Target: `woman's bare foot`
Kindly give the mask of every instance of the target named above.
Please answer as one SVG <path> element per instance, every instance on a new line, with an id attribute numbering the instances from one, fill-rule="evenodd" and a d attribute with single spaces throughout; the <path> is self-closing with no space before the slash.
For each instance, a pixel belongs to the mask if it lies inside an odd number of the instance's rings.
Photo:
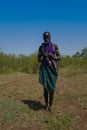
<path id="1" fill-rule="evenodd" d="M 49 113 L 53 113 L 52 107 L 48 107 L 50 108 L 48 110 L 51 112 Z"/>

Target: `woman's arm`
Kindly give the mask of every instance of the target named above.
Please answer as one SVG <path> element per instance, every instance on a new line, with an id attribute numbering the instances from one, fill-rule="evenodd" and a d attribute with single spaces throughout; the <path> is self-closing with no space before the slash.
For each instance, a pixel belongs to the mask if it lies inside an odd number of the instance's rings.
<path id="1" fill-rule="evenodd" d="M 42 44 L 39 48 L 38 53 L 38 62 L 42 62 L 46 57 L 49 57 L 48 53 L 44 52 L 43 50 L 43 46 Z"/>
<path id="2" fill-rule="evenodd" d="M 50 54 L 52 55 L 49 54 L 49 58 L 50 57 L 55 60 L 56 60 L 56 61 L 61 59 L 61 58 L 58 46 L 55 44 L 54 45 L 54 55 Z"/>
<path id="3" fill-rule="evenodd" d="M 38 52 L 38 62 L 41 62 L 43 59 L 42 50 L 41 52 L 42 48 L 41 50 L 42 46 L 40 46 Z"/>

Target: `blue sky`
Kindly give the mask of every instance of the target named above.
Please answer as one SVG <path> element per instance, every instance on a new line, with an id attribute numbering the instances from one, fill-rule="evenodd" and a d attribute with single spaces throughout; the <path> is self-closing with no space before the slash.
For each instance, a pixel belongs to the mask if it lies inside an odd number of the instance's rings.
<path id="1" fill-rule="evenodd" d="M 85 47 L 87 47 L 87 1 L 85 0 L 42 0 L 44 1 L 38 0 L 0 0 L 0 47 L 3 52 L 10 54 L 14 54 L 18 55 L 21 54 L 28 55 L 37 51 L 39 46 L 40 46 L 43 41 L 43 37 L 42 36 L 44 31 L 49 31 L 51 34 L 51 41 L 59 46 L 60 53 L 64 55 L 72 55 L 78 51 L 80 51 Z"/>

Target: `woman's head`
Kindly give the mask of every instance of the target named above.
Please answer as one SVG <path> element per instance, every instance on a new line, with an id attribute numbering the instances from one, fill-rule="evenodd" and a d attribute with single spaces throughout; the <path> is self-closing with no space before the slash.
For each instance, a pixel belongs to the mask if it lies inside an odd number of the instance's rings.
<path id="1" fill-rule="evenodd" d="M 44 32 L 43 34 L 43 38 L 45 42 L 50 42 L 51 37 L 49 32 Z"/>

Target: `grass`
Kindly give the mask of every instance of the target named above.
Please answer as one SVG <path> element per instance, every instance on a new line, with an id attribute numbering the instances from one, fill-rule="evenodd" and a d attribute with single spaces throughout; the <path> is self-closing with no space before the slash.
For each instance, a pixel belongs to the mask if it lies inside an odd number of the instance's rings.
<path id="1" fill-rule="evenodd" d="M 20 105 L 14 102 L 10 99 L 8 98 L 9 99 L 5 98 L 3 99 L 1 99 L 0 102 L 0 111 L 4 114 L 1 115 L 0 122 L 3 124 L 10 122 L 12 122 L 16 120 L 17 120 L 18 116 L 19 116 L 19 112 L 21 109 Z"/>
<path id="2" fill-rule="evenodd" d="M 22 126 L 21 124 L 20 128 L 26 128 L 30 125 L 35 123 L 36 124 L 40 126 L 41 126 L 42 129 L 47 128 L 49 130 L 54 130 L 52 129 L 58 130 L 56 129 L 64 130 L 62 129 L 67 130 L 68 130 L 68 129 L 76 127 L 76 117 L 73 117 L 75 116 L 69 114 L 68 112 L 68 114 L 60 113 L 57 115 L 56 114 L 54 115 L 48 114 L 46 115 L 40 111 L 36 112 L 27 108 L 25 105 L 15 102 L 11 101 L 13 100 L 7 99 L 2 99 L 4 100 L 0 101 L 0 110 L 2 113 L 0 120 L 0 124 L 5 124 L 18 122 L 19 120 L 22 121 Z M 17 127 L 19 127 L 18 125 Z"/>
<path id="3" fill-rule="evenodd" d="M 59 74 L 59 78 L 57 84 L 57 89 L 56 87 L 54 102 L 53 107 L 54 113 L 52 114 L 49 112 L 46 113 L 44 110 L 43 89 L 41 85 L 39 84 L 38 79 L 38 74 L 29 74 L 17 73 L 4 75 L 0 75 L 0 130 L 6 130 L 10 129 L 15 130 L 26 130 L 30 129 L 43 130 L 86 130 L 87 126 L 86 124 L 87 114 L 86 116 L 87 110 L 87 74 L 84 70 L 80 69 L 76 70 L 77 69 L 73 68 L 72 67 L 70 72 L 70 68 L 65 68 L 61 69 L 60 67 Z"/>

